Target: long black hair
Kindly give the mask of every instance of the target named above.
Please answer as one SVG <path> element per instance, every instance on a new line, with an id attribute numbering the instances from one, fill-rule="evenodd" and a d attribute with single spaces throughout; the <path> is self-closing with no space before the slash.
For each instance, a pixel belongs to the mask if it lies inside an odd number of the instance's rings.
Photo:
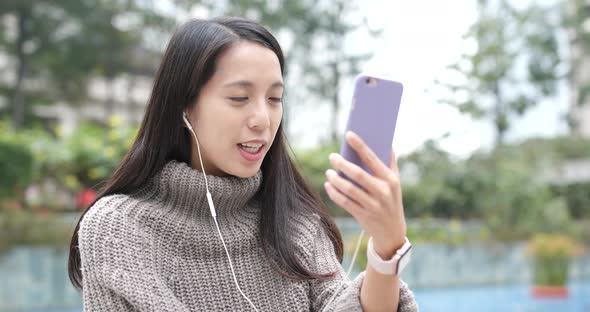
<path id="1" fill-rule="evenodd" d="M 183 127 L 182 112 L 189 106 L 194 104 L 201 89 L 212 76 L 215 70 L 216 60 L 221 53 L 239 40 L 247 40 L 258 43 L 272 50 L 278 58 L 284 75 L 284 57 L 279 44 L 272 34 L 261 25 L 253 21 L 236 17 L 222 17 L 209 20 L 190 20 L 179 27 L 170 40 L 156 75 L 153 87 L 141 125 L 134 142 L 114 173 L 93 201 L 82 214 L 74 231 L 70 245 L 68 264 L 69 279 L 76 288 L 82 289 L 81 259 L 78 247 L 78 233 L 80 222 L 86 213 L 101 197 L 117 193 L 129 194 L 141 187 L 172 159 L 190 164 L 191 134 Z M 288 278 L 299 280 L 306 279 L 324 279 L 333 276 L 334 272 L 323 274 L 309 271 L 296 257 L 296 246 L 294 240 L 295 226 L 294 219 L 302 213 L 314 213 L 320 216 L 321 225 L 333 243 L 338 259 L 342 261 L 342 239 L 338 229 L 316 193 L 311 189 L 297 169 L 289 155 L 282 124 L 278 129 L 273 143 L 262 164 L 262 183 L 256 196 L 261 202 L 260 231 L 265 254 L 273 259 L 274 268 Z"/>

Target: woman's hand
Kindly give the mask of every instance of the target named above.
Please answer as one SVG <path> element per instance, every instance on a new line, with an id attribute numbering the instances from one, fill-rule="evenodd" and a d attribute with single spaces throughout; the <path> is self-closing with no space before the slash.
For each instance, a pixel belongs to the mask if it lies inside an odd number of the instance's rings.
<path id="1" fill-rule="evenodd" d="M 393 255 L 404 243 L 406 234 L 406 225 L 402 200 L 402 193 L 399 178 L 399 172 L 393 149 L 391 155 L 389 167 L 384 164 L 359 136 L 349 131 L 346 135 L 346 141 L 354 149 L 361 159 L 374 174 L 374 176 L 368 173 L 358 166 L 348 161 L 338 154 L 334 153 L 329 156 L 330 161 L 334 169 L 341 171 L 361 186 L 362 188 L 339 176 L 335 170 L 329 168 L 326 172 L 327 181 L 324 186 L 329 197 L 337 204 L 349 212 L 362 226 L 369 235 L 373 237 L 373 242 L 376 252 L 384 259 L 390 259 Z"/>

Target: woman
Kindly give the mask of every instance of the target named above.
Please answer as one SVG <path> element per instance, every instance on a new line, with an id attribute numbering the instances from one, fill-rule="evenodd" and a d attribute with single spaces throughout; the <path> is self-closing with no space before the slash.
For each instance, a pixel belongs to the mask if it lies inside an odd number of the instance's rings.
<path id="1" fill-rule="evenodd" d="M 342 269 L 342 241 L 339 231 L 314 192 L 309 188 L 289 157 L 282 127 L 284 58 L 278 42 L 267 30 L 255 22 L 239 18 L 219 18 L 211 20 L 192 20 L 181 26 L 171 38 L 158 71 L 142 124 L 132 147 L 95 201 L 79 220 L 70 245 L 69 274 L 74 285 L 83 291 L 84 306 L 87 311 L 147 311 L 246 310 L 269 311 L 334 311 L 417 310 L 412 293 L 397 275 L 382 275 L 370 267 L 352 282 L 348 280 Z M 367 191 L 356 188 L 330 170 L 327 174 L 326 190 L 332 199 L 350 212 L 373 238 L 376 253 L 388 260 L 404 242 L 406 228 L 394 160 L 390 168 L 371 158 L 371 151 L 353 134 L 349 141 L 381 175 L 374 178 L 335 154 L 330 159 L 335 168 L 353 176 Z"/>

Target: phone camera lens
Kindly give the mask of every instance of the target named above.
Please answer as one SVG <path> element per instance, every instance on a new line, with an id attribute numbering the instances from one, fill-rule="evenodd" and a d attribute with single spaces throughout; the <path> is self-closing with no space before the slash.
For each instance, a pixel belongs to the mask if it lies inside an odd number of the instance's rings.
<path id="1" fill-rule="evenodd" d="M 367 77 L 365 80 L 366 84 L 370 87 L 375 87 L 377 84 L 377 79 L 371 77 Z"/>

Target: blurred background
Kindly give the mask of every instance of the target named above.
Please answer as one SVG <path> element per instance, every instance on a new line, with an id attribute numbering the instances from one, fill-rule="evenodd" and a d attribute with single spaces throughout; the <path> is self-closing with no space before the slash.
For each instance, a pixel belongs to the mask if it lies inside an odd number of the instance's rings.
<path id="1" fill-rule="evenodd" d="M 413 262 L 401 276 L 415 292 L 421 311 L 590 311 L 590 0 L 455 1 L 281 0 L 200 1 L 194 0 L 1 0 L 0 5 L 0 311 L 82 311 L 81 295 L 72 288 L 66 273 L 66 248 L 79 215 L 120 162 L 135 136 L 161 55 L 176 25 L 190 18 L 236 15 L 253 18 L 268 26 L 281 42 L 288 61 L 284 122 L 300 168 L 325 200 L 344 234 L 347 266 L 360 229 L 356 222 L 328 200 L 322 186 L 330 152 L 339 151 L 352 93 L 352 79 L 360 70 L 386 75 L 405 84 L 394 144 L 400 168 L 409 238 L 414 242 Z M 353 273 L 357 274 L 367 264 L 363 245 Z"/>

